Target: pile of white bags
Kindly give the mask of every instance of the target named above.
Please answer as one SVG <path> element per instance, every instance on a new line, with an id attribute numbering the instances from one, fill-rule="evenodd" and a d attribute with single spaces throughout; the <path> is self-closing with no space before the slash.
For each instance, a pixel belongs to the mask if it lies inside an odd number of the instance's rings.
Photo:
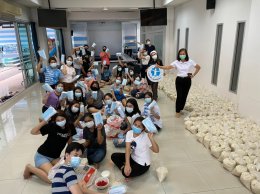
<path id="1" fill-rule="evenodd" d="M 229 171 L 234 175 L 239 177 L 242 183 L 255 194 L 260 194 L 260 182 L 255 175 L 260 169 L 260 126 L 254 122 L 239 115 L 236 107 L 228 100 L 216 95 L 215 93 L 211 92 L 204 88 L 193 84 L 190 90 L 186 105 L 184 109 L 190 113 L 184 120 L 185 128 L 193 134 L 194 134 L 198 142 L 202 143 L 218 161 L 223 162 L 223 167 Z M 159 89 L 163 90 L 170 99 L 176 100 L 175 77 L 170 74 L 165 76 L 163 80 L 159 84 Z"/>

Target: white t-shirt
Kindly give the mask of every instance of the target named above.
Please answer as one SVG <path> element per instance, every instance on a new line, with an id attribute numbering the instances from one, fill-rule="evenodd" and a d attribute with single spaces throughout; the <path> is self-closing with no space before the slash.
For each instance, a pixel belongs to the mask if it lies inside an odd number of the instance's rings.
<path id="1" fill-rule="evenodd" d="M 150 56 L 148 55 L 144 56 L 145 58 L 146 59 L 141 59 L 142 63 L 142 65 L 148 65 L 148 64 L 150 60 Z"/>
<path id="2" fill-rule="evenodd" d="M 126 137 L 126 142 L 132 143 L 131 144 L 132 152 L 130 157 L 136 162 L 143 166 L 152 164 L 151 163 L 150 148 L 152 145 L 152 144 L 147 134 L 148 133 L 142 132 L 138 137 L 134 137 L 133 135 L 133 131 L 131 130 L 127 132 Z M 133 143 L 134 142 L 136 143 Z"/>
<path id="3" fill-rule="evenodd" d="M 142 107 L 142 112 L 141 112 L 143 116 L 147 117 L 151 117 L 150 118 L 154 124 L 161 128 L 162 128 L 162 120 L 160 119 L 155 118 L 153 115 L 151 115 L 150 109 L 149 111 L 145 110 L 148 108 L 145 108 L 149 105 L 145 103 L 143 109 Z M 160 109 L 157 103 L 152 107 L 152 108 L 157 115 L 161 116 L 160 111 Z"/>
<path id="4" fill-rule="evenodd" d="M 192 69 L 193 68 L 197 65 L 196 64 L 195 62 L 191 60 L 183 62 L 181 61 L 175 60 L 177 61 L 172 62 L 170 65 L 177 69 L 177 76 L 181 77 L 185 77 L 189 76 L 186 74 L 190 73 L 190 72 Z"/>
<path id="5" fill-rule="evenodd" d="M 76 74 L 76 72 L 74 68 L 75 67 L 67 66 L 66 67 L 67 73 L 65 76 L 63 73 L 63 76 L 62 81 L 66 83 L 71 83 L 73 79 L 73 78 Z M 61 67 L 61 71 L 62 70 L 65 68 L 63 64 Z"/>

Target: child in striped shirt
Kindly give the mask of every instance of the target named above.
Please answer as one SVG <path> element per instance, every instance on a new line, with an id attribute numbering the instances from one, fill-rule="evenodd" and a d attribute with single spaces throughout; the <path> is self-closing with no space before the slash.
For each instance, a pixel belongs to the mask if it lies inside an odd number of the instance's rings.
<path id="1" fill-rule="evenodd" d="M 65 151 L 65 158 L 64 156 L 65 161 L 64 165 L 60 166 L 55 175 L 52 182 L 52 194 L 99 194 L 86 188 L 84 184 L 84 180 L 83 179 L 80 183 L 77 179 L 76 172 L 75 174 L 74 168 L 78 167 L 80 163 L 80 157 L 84 151 L 84 147 L 80 144 L 76 142 L 72 142 L 72 143 L 68 145 Z"/>

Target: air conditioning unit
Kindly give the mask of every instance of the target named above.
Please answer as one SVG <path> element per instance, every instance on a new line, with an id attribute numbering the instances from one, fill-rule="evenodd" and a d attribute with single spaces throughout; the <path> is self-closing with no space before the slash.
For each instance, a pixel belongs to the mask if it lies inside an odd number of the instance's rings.
<path id="1" fill-rule="evenodd" d="M 21 16 L 22 14 L 22 9 L 6 2 L 2 0 L 0 0 L 0 5 L 1 3 L 0 9 L 0 13 L 11 14 L 9 15 L 17 16 Z"/>

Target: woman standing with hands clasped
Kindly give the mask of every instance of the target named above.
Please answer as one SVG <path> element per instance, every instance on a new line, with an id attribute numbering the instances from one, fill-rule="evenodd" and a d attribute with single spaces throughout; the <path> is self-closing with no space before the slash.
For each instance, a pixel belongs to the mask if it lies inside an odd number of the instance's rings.
<path id="1" fill-rule="evenodd" d="M 189 58 L 188 53 L 186 49 L 182 48 L 183 49 L 180 49 L 178 53 L 177 60 L 176 60 L 169 65 L 167 66 L 162 66 L 156 65 L 156 67 L 161 69 L 168 70 L 175 68 L 177 71 L 177 75 L 175 83 L 177 93 L 176 106 L 176 117 L 178 118 L 180 117 L 180 113 L 183 109 L 185 105 L 189 90 L 191 86 L 191 79 L 200 71 L 201 67 Z M 191 72 L 193 67 L 194 69 L 195 67 L 195 72 L 192 74 Z"/>

